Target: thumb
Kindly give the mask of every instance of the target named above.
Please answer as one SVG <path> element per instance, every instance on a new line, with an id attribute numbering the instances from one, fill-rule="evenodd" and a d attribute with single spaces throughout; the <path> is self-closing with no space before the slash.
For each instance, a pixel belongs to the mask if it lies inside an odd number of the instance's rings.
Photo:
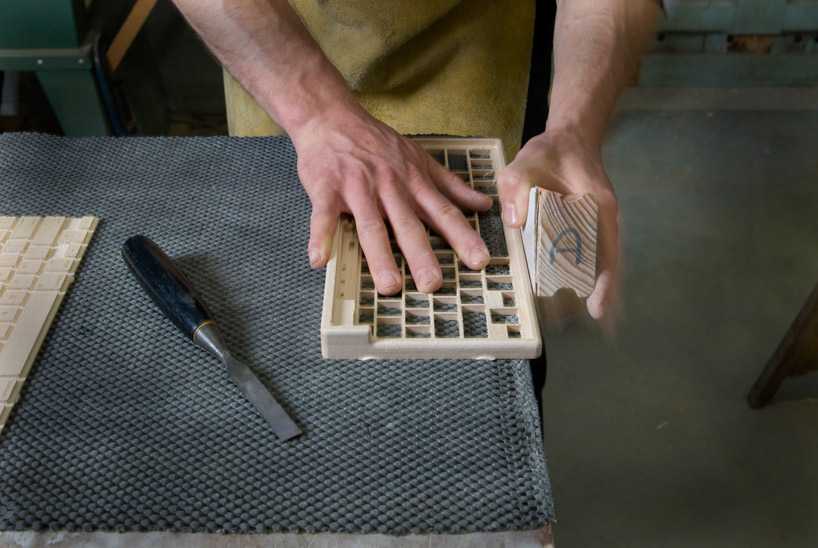
<path id="1" fill-rule="evenodd" d="M 536 185 L 536 180 L 530 170 L 517 167 L 513 161 L 499 174 L 497 186 L 503 213 L 503 219 L 507 226 L 514 228 L 524 225 L 526 221 L 528 210 L 529 193 L 531 188 Z"/>
<path id="2" fill-rule="evenodd" d="M 621 222 L 618 210 L 614 205 L 601 207 L 601 212 L 597 246 L 598 252 L 597 277 L 595 289 L 586 301 L 589 314 L 596 320 L 602 320 L 602 326 L 612 334 L 615 330 L 615 326 L 622 312 L 622 304 L 619 291 L 621 265 L 619 261 L 619 232 L 618 227 Z"/>
<path id="3" fill-rule="evenodd" d="M 310 221 L 310 236 L 308 246 L 309 261 L 312 268 L 318 269 L 326 265 L 329 259 L 331 251 L 333 237 L 339 217 L 338 208 L 322 202 L 314 201 Z"/>
<path id="4" fill-rule="evenodd" d="M 597 321 L 605 317 L 608 307 L 615 291 L 615 282 L 611 272 L 603 271 L 597 278 L 595 287 L 592 293 L 588 298 L 586 302 L 589 314 Z"/>
<path id="5" fill-rule="evenodd" d="M 623 314 L 623 305 L 618 288 L 618 282 L 610 272 L 604 272 L 599 275 L 596 288 L 586 302 L 589 313 L 598 323 L 603 339 L 608 343 L 615 343 L 617 328 Z"/>

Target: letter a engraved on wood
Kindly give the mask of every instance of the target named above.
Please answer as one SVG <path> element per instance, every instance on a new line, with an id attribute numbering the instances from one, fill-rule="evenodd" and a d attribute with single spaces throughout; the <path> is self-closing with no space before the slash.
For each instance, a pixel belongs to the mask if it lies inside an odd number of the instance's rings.
<path id="1" fill-rule="evenodd" d="M 526 248 L 533 288 L 537 297 L 551 297 L 560 289 L 572 289 L 579 298 L 587 298 L 592 292 L 595 285 L 598 215 L 598 207 L 595 198 L 589 194 L 577 196 L 563 196 L 557 193 L 538 188 L 531 191 L 528 221 L 525 230 Z"/>

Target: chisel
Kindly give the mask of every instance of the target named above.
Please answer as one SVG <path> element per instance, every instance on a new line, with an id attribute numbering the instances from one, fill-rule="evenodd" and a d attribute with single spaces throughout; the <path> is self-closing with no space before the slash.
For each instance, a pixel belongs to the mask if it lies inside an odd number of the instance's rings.
<path id="1" fill-rule="evenodd" d="M 172 322 L 195 343 L 223 362 L 230 377 L 238 386 L 280 439 L 284 441 L 299 435 L 301 431 L 280 405 L 248 367 L 231 356 L 221 336 L 218 326 L 200 297 L 167 255 L 152 241 L 145 236 L 137 235 L 128 239 L 122 247 L 123 258 L 146 292 Z"/>

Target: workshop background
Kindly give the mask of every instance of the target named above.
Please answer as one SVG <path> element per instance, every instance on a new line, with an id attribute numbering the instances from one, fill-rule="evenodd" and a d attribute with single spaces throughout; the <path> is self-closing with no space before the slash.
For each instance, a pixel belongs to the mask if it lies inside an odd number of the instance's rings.
<path id="1" fill-rule="evenodd" d="M 746 397 L 818 281 L 818 0 L 686 0 L 664 22 L 643 64 L 638 81 L 623 94 L 604 149 L 606 167 L 619 196 L 623 219 L 624 313 L 614 342 L 607 342 L 589 322 L 577 322 L 546 338 L 549 368 L 543 403 L 545 443 L 559 522 L 553 527 L 557 546 L 815 546 L 818 524 L 818 372 L 785 380 L 769 406 L 751 410 Z M 40 131 L 73 136 L 115 134 L 110 112 L 116 112 L 120 134 L 215 135 L 226 133 L 221 70 L 168 0 L 158 1 L 118 69 L 107 77 L 107 98 L 102 96 L 94 62 L 93 37 L 114 35 L 134 2 L 15 0 L 0 6 L 0 68 L 3 72 L 0 131 Z M 24 32 L 20 21 L 34 6 L 40 32 Z M 65 48 L 77 50 L 71 55 L 53 53 Z"/>

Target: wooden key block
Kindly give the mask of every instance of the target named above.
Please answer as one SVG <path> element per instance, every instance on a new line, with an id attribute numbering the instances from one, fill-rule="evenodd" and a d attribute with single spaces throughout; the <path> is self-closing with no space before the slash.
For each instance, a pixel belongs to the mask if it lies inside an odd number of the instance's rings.
<path id="1" fill-rule="evenodd" d="M 66 230 L 61 233 L 59 239 L 59 244 L 63 245 L 66 244 L 83 244 L 89 236 L 88 232 L 80 230 Z"/>
<path id="2" fill-rule="evenodd" d="M 31 289 L 36 279 L 36 276 L 31 274 L 23 274 L 15 273 L 14 275 L 8 283 L 8 289 L 28 290 Z"/>
<path id="3" fill-rule="evenodd" d="M 80 244 L 76 243 L 72 243 L 64 246 L 64 257 L 69 258 L 78 258 L 83 255 L 84 251 L 87 246 Z"/>
<path id="4" fill-rule="evenodd" d="M 10 414 L 13 404 L 2 404 L 0 407 L 0 431 L 5 424 Z"/>
<path id="5" fill-rule="evenodd" d="M 43 261 L 47 259 L 51 251 L 51 247 L 43 245 L 38 245 L 36 246 L 30 246 L 25 252 L 23 256 L 23 260 L 34 260 Z"/>
<path id="6" fill-rule="evenodd" d="M 22 290 L 6 289 L 0 296 L 0 305 L 5 306 L 22 306 L 24 303 L 28 294 L 28 290 Z"/>
<path id="7" fill-rule="evenodd" d="M 529 269 L 536 297 L 550 297 L 562 289 L 573 290 L 579 298 L 587 298 L 592 293 L 595 286 L 597 243 L 598 209 L 597 203 L 593 195 L 565 196 L 539 188 L 533 188 L 530 196 L 529 209 L 524 237 Z"/>
<path id="8" fill-rule="evenodd" d="M 18 220 L 9 236 L 10 240 L 20 239 L 25 240 L 29 240 L 40 223 L 42 219 L 39 217 L 23 217 Z"/>
<path id="9" fill-rule="evenodd" d="M 18 315 L 20 308 L 17 306 L 4 306 L 0 305 L 0 323 L 5 322 L 14 322 Z"/>
<path id="10" fill-rule="evenodd" d="M 98 220 L 95 216 L 85 216 L 75 221 L 76 225 L 75 228 L 78 230 L 89 232 L 94 230 L 97 224 Z"/>
<path id="11" fill-rule="evenodd" d="M 71 282 L 67 274 L 56 272 L 48 272 L 39 276 L 34 288 L 35 291 L 53 291 L 60 292 L 66 290 L 66 281 Z"/>
<path id="12" fill-rule="evenodd" d="M 42 222 L 32 240 L 32 245 L 44 245 L 49 246 L 53 245 L 57 237 L 60 233 L 65 222 L 65 217 L 46 217 Z"/>
<path id="13" fill-rule="evenodd" d="M 22 384 L 17 378 L 9 377 L 0 377 L 0 403 L 6 404 L 15 402 L 19 393 L 20 387 Z"/>
<path id="14" fill-rule="evenodd" d="M 46 263 L 44 269 L 45 272 L 70 272 L 74 264 L 74 260 L 66 258 L 50 258 Z"/>
<path id="15" fill-rule="evenodd" d="M 15 270 L 16 275 L 35 275 L 39 273 L 42 268 L 42 261 L 29 259 L 23 259 L 17 266 Z"/>
<path id="16" fill-rule="evenodd" d="M 21 258 L 21 255 L 18 253 L 10 253 L 0 252 L 0 268 L 7 267 L 15 268 Z"/>
<path id="17" fill-rule="evenodd" d="M 20 254 L 25 251 L 29 244 L 27 240 L 9 240 L 0 247 L 0 252 L 5 253 L 9 253 Z"/>

